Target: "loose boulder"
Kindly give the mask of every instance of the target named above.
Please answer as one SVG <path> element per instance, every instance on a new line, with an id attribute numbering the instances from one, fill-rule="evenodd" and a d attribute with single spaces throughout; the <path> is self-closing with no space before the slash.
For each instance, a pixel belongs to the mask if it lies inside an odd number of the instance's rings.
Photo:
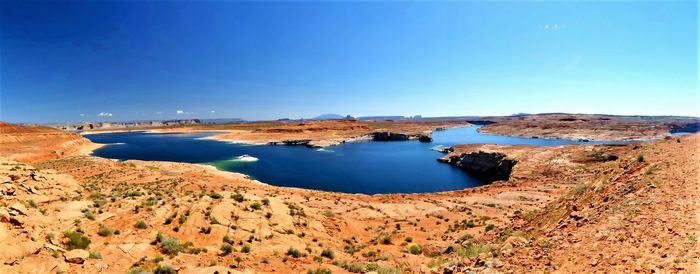
<path id="1" fill-rule="evenodd" d="M 66 262 L 80 264 L 84 262 L 89 256 L 89 252 L 85 250 L 81 249 L 74 249 L 63 254 Z"/>

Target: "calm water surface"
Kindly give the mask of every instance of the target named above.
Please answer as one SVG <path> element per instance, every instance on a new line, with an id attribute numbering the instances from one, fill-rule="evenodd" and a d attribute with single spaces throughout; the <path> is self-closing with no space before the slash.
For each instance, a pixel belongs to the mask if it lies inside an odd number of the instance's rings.
<path id="1" fill-rule="evenodd" d="M 473 177 L 461 170 L 435 160 L 445 155 L 430 149 L 436 146 L 450 146 L 458 144 L 517 144 L 547 146 L 580 143 L 572 140 L 522 138 L 482 134 L 477 132 L 477 126 L 433 132 L 433 143 L 421 143 L 417 141 L 371 142 L 348 143 L 323 149 L 313 149 L 302 146 L 278 146 L 233 144 L 219 141 L 202 139 L 215 133 L 177 134 L 155 134 L 138 132 L 88 135 L 84 136 L 96 143 L 114 144 L 96 150 L 93 154 L 101 157 L 124 160 L 130 159 L 166 161 L 209 164 L 223 170 L 243 173 L 268 184 L 349 193 L 413 193 L 455 190 L 483 185 L 487 183 Z M 239 159 L 240 155 L 252 155 L 258 161 L 246 161 Z"/>

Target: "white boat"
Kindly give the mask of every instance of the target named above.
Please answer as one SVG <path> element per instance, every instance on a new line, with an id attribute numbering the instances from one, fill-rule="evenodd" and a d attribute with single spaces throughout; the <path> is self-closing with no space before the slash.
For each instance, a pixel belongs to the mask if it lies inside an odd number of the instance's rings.
<path id="1" fill-rule="evenodd" d="M 240 156 L 239 156 L 234 159 L 234 161 L 250 162 L 257 161 L 258 161 L 258 158 L 255 157 L 250 155 L 245 154 Z"/>

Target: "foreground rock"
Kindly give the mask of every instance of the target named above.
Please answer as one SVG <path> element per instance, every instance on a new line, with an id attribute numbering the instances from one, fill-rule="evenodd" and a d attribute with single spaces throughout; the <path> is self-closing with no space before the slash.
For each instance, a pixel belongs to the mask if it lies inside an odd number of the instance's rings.
<path id="1" fill-rule="evenodd" d="M 90 255 L 88 251 L 81 249 L 74 249 L 63 254 L 64 257 L 66 262 L 78 264 L 82 264 L 89 256 Z"/>

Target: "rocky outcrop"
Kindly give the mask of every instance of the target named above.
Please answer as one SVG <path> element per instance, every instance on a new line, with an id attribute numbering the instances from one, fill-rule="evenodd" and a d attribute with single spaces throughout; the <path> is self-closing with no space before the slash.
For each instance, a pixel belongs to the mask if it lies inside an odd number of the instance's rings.
<path id="1" fill-rule="evenodd" d="M 272 145 L 301 145 L 308 146 L 311 142 L 311 140 L 309 139 L 301 139 L 299 140 L 285 140 L 278 142 L 270 142 L 267 144 Z"/>
<path id="2" fill-rule="evenodd" d="M 406 134 L 387 132 L 375 132 L 371 134 L 374 141 L 406 141 L 410 139 L 410 136 Z"/>
<path id="3" fill-rule="evenodd" d="M 74 249 L 63 254 L 66 262 L 80 264 L 84 262 L 89 256 L 89 252 L 85 250 L 81 249 Z"/>
<path id="4" fill-rule="evenodd" d="M 438 161 L 448 163 L 452 165 L 463 169 L 475 176 L 490 181 L 509 180 L 512 169 L 517 163 L 517 161 L 513 159 L 508 159 L 506 155 L 502 153 L 490 153 L 482 151 L 477 152 L 465 153 L 458 155 L 454 155 L 444 158 L 437 159 Z"/>
<path id="5" fill-rule="evenodd" d="M 671 127 L 670 133 L 695 133 L 700 131 L 700 121 L 696 121 L 696 122 L 681 124 L 673 124 L 669 127 Z"/>
<path id="6" fill-rule="evenodd" d="M 422 134 L 418 136 L 419 143 L 420 142 L 432 142 L 432 140 L 433 140 L 431 136 L 426 134 Z"/>

